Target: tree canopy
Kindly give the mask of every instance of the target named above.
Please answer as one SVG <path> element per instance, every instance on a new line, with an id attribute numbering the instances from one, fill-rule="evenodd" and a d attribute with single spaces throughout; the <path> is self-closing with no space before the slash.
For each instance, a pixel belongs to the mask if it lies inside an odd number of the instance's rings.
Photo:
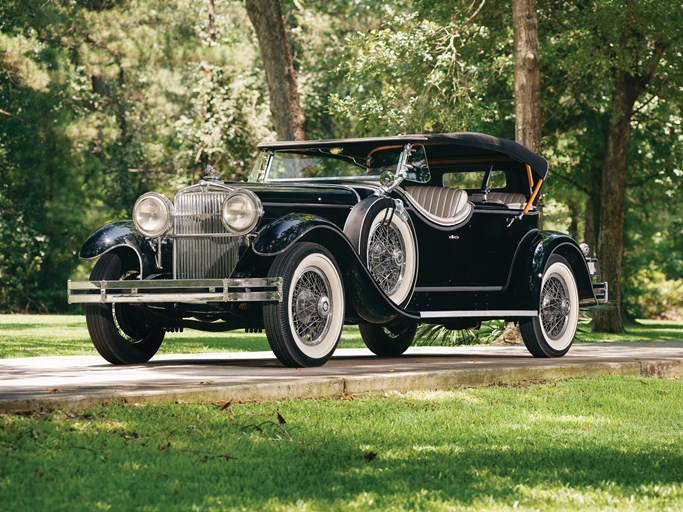
<path id="1" fill-rule="evenodd" d="M 196 180 L 207 163 L 219 168 L 225 178 L 242 178 L 250 169 L 258 141 L 276 138 L 268 83 L 257 36 L 242 0 L 65 0 L 61 1 L 5 0 L 0 11 L 0 310 L 66 310 L 65 281 L 87 273 L 77 254 L 87 235 L 104 222 L 127 218 L 137 196 L 148 189 L 173 193 L 180 185 Z M 679 308 L 683 289 L 683 41 L 683 10 L 664 0 L 596 0 L 581 2 L 537 0 L 543 134 L 540 151 L 551 162 L 551 175 L 545 186 L 545 227 L 566 230 L 597 250 L 602 210 L 611 191 L 603 185 L 611 129 L 625 115 L 614 108 L 620 78 L 650 78 L 638 89 L 627 124 L 630 133 L 624 173 L 623 258 L 619 258 L 622 303 L 628 315 L 666 315 Z M 515 66 L 512 14 L 509 3 L 498 0 L 467 1 L 405 0 L 394 2 L 343 0 L 282 0 L 282 12 L 308 138 L 470 130 L 515 139 L 514 81 Z"/>

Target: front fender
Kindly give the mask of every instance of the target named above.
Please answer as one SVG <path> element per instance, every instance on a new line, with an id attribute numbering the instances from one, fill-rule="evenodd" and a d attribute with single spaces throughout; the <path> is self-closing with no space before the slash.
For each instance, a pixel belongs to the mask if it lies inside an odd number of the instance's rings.
<path id="1" fill-rule="evenodd" d="M 130 220 L 109 223 L 101 227 L 91 234 L 82 246 L 79 256 L 83 259 L 93 259 L 113 250 L 132 251 L 136 256 L 140 265 L 141 279 L 156 269 L 155 256 L 144 236 L 137 231 Z"/>
<path id="2" fill-rule="evenodd" d="M 419 320 L 419 316 L 396 306 L 376 284 L 349 240 L 339 227 L 326 219 L 308 214 L 289 214 L 274 221 L 263 229 L 253 242 L 252 249 L 256 255 L 272 257 L 286 251 L 292 244 L 302 241 L 317 243 L 327 248 L 333 255 L 341 271 L 347 297 L 347 309 L 352 308 L 359 317 L 366 322 L 385 325 L 397 322 Z"/>
<path id="3" fill-rule="evenodd" d="M 341 232 L 335 224 L 324 218 L 309 214 L 292 213 L 279 218 L 269 224 L 262 229 L 254 240 L 252 247 L 255 253 L 262 256 L 275 256 L 285 251 L 289 246 L 298 241 L 313 230 L 320 230 Z"/>
<path id="4" fill-rule="evenodd" d="M 595 305 L 597 302 L 594 295 L 590 274 L 586 261 L 576 241 L 564 234 L 550 231 L 537 231 L 523 239 L 520 243 L 509 279 L 508 290 L 508 296 L 516 303 L 538 310 L 542 277 L 550 257 L 555 254 L 564 257 L 570 265 L 576 280 L 580 304 L 584 306 Z"/>

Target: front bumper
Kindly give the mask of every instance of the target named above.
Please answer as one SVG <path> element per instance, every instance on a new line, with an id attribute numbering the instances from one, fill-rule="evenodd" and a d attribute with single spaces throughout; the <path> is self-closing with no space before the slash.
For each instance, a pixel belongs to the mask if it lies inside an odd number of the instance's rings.
<path id="1" fill-rule="evenodd" d="M 68 281 L 68 303 L 190 303 L 197 304 L 231 302 L 280 302 L 282 298 L 282 278 L 239 278 L 237 279 L 212 279 L 164 280 Z"/>

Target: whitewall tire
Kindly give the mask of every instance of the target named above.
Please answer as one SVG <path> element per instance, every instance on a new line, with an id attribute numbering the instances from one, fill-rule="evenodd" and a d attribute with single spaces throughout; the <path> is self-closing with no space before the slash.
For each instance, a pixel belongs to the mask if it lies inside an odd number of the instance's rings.
<path id="1" fill-rule="evenodd" d="M 275 304 L 264 305 L 264 323 L 267 337 L 272 350 L 284 365 L 292 367 L 307 367 L 323 365 L 331 356 L 339 341 L 344 323 L 344 288 L 338 267 L 332 255 L 321 245 L 310 243 L 296 243 L 290 249 L 276 257 L 269 272 L 269 277 L 283 277 L 283 300 Z"/>
<path id="2" fill-rule="evenodd" d="M 570 349 L 578 327 L 579 309 L 579 298 L 575 277 L 567 260 L 560 256 L 552 255 L 548 262 L 541 281 L 538 316 L 528 319 L 520 324 L 520 329 L 524 342 L 531 354 L 537 357 L 559 357 L 563 355 Z"/>

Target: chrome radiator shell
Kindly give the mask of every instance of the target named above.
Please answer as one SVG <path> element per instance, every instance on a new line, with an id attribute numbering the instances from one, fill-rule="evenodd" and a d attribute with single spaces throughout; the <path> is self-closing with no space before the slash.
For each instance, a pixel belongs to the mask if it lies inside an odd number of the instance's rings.
<path id="1" fill-rule="evenodd" d="M 174 200 L 173 238 L 174 279 L 197 279 L 226 278 L 230 276 L 238 261 L 239 236 L 229 234 L 221 220 L 222 205 L 226 197 L 233 189 L 218 183 L 212 183 L 203 181 L 178 193 Z"/>

